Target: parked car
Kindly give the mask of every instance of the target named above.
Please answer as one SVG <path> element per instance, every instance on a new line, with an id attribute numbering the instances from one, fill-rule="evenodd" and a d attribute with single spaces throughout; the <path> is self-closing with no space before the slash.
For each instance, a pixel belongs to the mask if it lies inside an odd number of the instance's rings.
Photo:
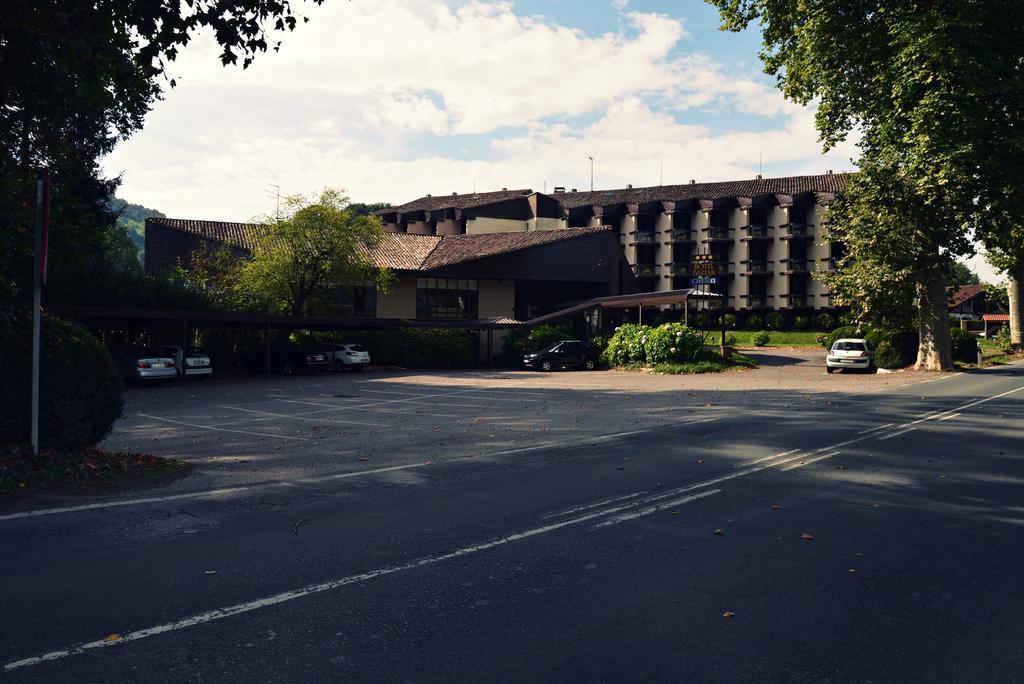
<path id="1" fill-rule="evenodd" d="M 550 371 L 557 368 L 565 369 L 572 368 L 592 370 L 597 367 L 598 360 L 597 353 L 591 345 L 579 340 L 562 340 L 551 344 L 538 352 L 529 353 L 524 356 L 523 363 L 527 368 L 544 371 Z"/>
<path id="2" fill-rule="evenodd" d="M 268 345 L 260 344 L 255 345 L 243 351 L 238 355 L 236 364 L 242 369 L 257 372 L 267 372 L 269 363 L 269 372 L 290 375 L 302 372 L 309 373 L 318 370 L 327 370 L 328 364 L 326 353 L 302 348 L 290 343 L 273 342 Z"/>
<path id="3" fill-rule="evenodd" d="M 115 354 L 115 360 L 125 382 L 131 384 L 177 378 L 177 363 L 173 357 L 164 353 L 158 348 L 130 346 L 119 348 Z"/>
<path id="4" fill-rule="evenodd" d="M 213 374 L 213 367 L 210 357 L 200 349 L 195 347 L 185 347 L 181 345 L 165 345 L 159 348 L 161 353 L 174 359 L 177 367 L 178 376 L 185 379 L 194 378 L 205 380 Z"/>
<path id="5" fill-rule="evenodd" d="M 850 338 L 835 340 L 826 357 L 826 371 L 831 374 L 835 369 L 856 369 L 870 371 L 873 367 L 873 361 L 870 347 L 866 339 Z"/>
<path id="6" fill-rule="evenodd" d="M 361 345 L 348 343 L 320 343 L 313 346 L 312 350 L 326 354 L 329 367 L 336 371 L 349 370 L 361 371 L 370 364 L 370 356 L 368 350 Z"/>

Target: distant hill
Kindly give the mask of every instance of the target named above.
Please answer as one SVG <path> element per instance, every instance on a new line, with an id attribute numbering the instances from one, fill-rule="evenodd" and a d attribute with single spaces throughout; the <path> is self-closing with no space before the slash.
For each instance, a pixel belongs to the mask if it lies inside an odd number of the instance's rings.
<path id="1" fill-rule="evenodd" d="M 121 199 L 115 198 L 110 203 L 112 210 L 119 212 L 118 225 L 124 229 L 138 250 L 140 261 L 142 260 L 144 249 L 144 222 L 147 217 L 165 217 L 164 213 L 137 204 L 133 204 Z"/>

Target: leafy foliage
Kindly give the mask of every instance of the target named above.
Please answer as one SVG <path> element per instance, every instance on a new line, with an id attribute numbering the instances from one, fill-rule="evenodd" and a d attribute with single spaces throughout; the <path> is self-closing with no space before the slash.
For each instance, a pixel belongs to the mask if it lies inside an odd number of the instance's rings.
<path id="1" fill-rule="evenodd" d="M 651 329 L 646 326 L 628 323 L 624 323 L 616 328 L 602 356 L 602 360 L 608 365 L 614 367 L 636 365 L 643 365 L 646 361 L 646 333 Z"/>
<path id="2" fill-rule="evenodd" d="M 758 347 L 763 347 L 769 344 L 771 339 L 770 334 L 766 331 L 759 331 L 754 335 L 753 340 L 754 345 Z"/>
<path id="3" fill-rule="evenodd" d="M 574 335 L 566 328 L 560 326 L 550 325 L 540 325 L 531 329 L 526 338 L 524 352 L 533 352 L 538 351 L 557 341 L 569 339 L 574 339 Z"/>
<path id="4" fill-rule="evenodd" d="M 766 315 L 766 326 L 772 330 L 782 330 L 785 325 L 785 318 L 781 313 L 773 311 Z"/>
<path id="5" fill-rule="evenodd" d="M 809 327 L 809 318 L 804 315 L 796 315 L 793 320 L 793 327 L 800 330 L 805 329 Z"/>
<path id="6" fill-rule="evenodd" d="M 83 326 L 47 314 L 42 321 L 40 376 L 40 446 L 54 449 L 75 449 L 93 445 L 103 439 L 121 414 L 123 385 L 119 374 L 108 352 Z M 0 413 L 0 444 L 23 444 L 29 441 L 30 421 L 31 314 L 28 310 L 21 308 L 0 318 L 0 396 L 4 396 L 5 410 Z"/>
<path id="7" fill-rule="evenodd" d="M 145 219 L 153 217 L 164 217 L 164 214 L 156 210 L 150 209 L 141 205 L 129 203 L 124 200 L 115 198 L 109 201 L 110 210 L 117 214 L 117 227 L 125 233 L 137 249 L 139 259 L 141 262 L 144 250 Z"/>
<path id="8" fill-rule="evenodd" d="M 760 315 L 756 314 L 752 314 L 746 319 L 745 324 L 747 328 L 753 330 L 757 330 L 764 327 L 764 318 Z"/>
<path id="9" fill-rule="evenodd" d="M 377 217 L 355 216 L 347 210 L 348 200 L 339 190 L 327 189 L 315 200 L 299 195 L 286 198 L 286 216 L 267 220 L 265 231 L 259 236 L 251 258 L 242 265 L 236 283 L 239 290 L 253 294 L 259 300 L 268 302 L 273 309 L 292 316 L 310 315 L 322 312 L 330 304 L 330 294 L 338 287 L 374 282 L 379 290 L 386 291 L 391 280 L 390 272 L 374 265 L 368 252 L 382 240 L 381 222 Z"/>
<path id="10" fill-rule="evenodd" d="M 946 285 L 950 286 L 963 285 L 976 285 L 981 284 L 980 278 L 967 264 L 958 261 L 950 265 Z"/>
<path id="11" fill-rule="evenodd" d="M 958 328 L 951 328 L 950 332 L 953 360 L 968 363 L 976 363 L 978 359 L 978 342 L 976 337 L 969 332 Z"/>
<path id="12" fill-rule="evenodd" d="M 817 316 L 817 326 L 824 331 L 829 331 L 835 326 L 836 322 L 834 317 L 827 313 L 822 313 Z"/>
<path id="13" fill-rule="evenodd" d="M 722 315 L 726 328 L 733 329 L 737 328 L 738 320 L 735 314 L 727 313 Z"/>
<path id="14" fill-rule="evenodd" d="M 681 323 L 667 323 L 648 330 L 645 335 L 646 339 L 644 352 L 647 363 L 651 365 L 692 360 L 701 349 L 703 340 L 700 335 Z"/>

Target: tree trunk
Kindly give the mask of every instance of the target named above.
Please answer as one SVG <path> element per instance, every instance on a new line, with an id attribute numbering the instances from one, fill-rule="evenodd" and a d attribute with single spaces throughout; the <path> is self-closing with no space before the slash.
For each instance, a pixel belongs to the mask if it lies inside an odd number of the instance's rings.
<path id="1" fill-rule="evenodd" d="M 933 273 L 918 281 L 916 287 L 919 327 L 919 347 L 915 370 L 927 370 L 932 371 L 949 370 L 953 368 L 951 349 L 950 327 L 947 298 L 943 276 L 938 268 Z"/>
<path id="2" fill-rule="evenodd" d="M 1024 261 L 1015 268 L 1008 271 L 1009 278 L 1008 287 L 1010 339 L 1015 351 L 1024 351 Z"/>

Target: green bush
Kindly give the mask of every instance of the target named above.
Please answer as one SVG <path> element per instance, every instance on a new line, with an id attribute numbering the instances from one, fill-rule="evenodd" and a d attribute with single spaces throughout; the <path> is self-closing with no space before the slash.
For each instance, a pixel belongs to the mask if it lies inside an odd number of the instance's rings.
<path id="1" fill-rule="evenodd" d="M 699 313 L 694 317 L 694 321 L 695 325 L 698 329 L 707 329 L 710 327 L 712 319 L 707 313 Z"/>
<path id="2" fill-rule="evenodd" d="M 694 331 L 679 323 L 669 323 L 649 330 L 644 337 L 646 363 L 650 365 L 688 361 L 692 359 L 701 348 L 701 337 Z"/>
<path id="3" fill-rule="evenodd" d="M 722 316 L 725 323 L 725 327 L 731 329 L 736 329 L 738 322 L 737 316 L 731 313 L 727 313 Z"/>
<path id="4" fill-rule="evenodd" d="M 815 336 L 815 340 L 817 344 L 823 347 L 827 347 L 828 340 L 829 336 L 828 333 L 820 333 Z"/>
<path id="5" fill-rule="evenodd" d="M 864 332 L 859 328 L 855 326 L 842 326 L 834 329 L 827 337 L 824 346 L 827 349 L 831 349 L 834 344 L 838 339 L 849 338 L 864 338 Z"/>
<path id="6" fill-rule="evenodd" d="M 538 351 L 557 341 L 576 338 L 567 328 L 553 325 L 540 325 L 531 329 L 526 338 L 524 352 L 533 352 Z"/>
<path id="7" fill-rule="evenodd" d="M 785 325 L 785 319 L 783 315 L 778 312 L 770 312 L 766 317 L 766 326 L 772 330 L 781 330 Z"/>
<path id="8" fill-rule="evenodd" d="M 752 330 L 756 330 L 760 329 L 764 327 L 764 320 L 762 316 L 757 314 L 753 314 L 746 319 L 745 324 L 747 328 Z"/>
<path id="9" fill-rule="evenodd" d="M 42 321 L 41 333 L 39 438 L 41 447 L 49 449 L 78 449 L 96 444 L 108 434 L 123 408 L 123 384 L 112 358 L 103 345 L 82 326 L 47 314 Z M 31 314 L 26 309 L 16 313 L 0 316 L 0 393 L 5 407 L 0 413 L 0 444 L 26 444 L 30 438 L 31 352 Z"/>
<path id="10" fill-rule="evenodd" d="M 836 322 L 834 317 L 827 313 L 822 313 L 817 316 L 817 326 L 824 331 L 829 331 L 835 326 Z"/>
<path id="11" fill-rule="evenodd" d="M 809 327 L 809 318 L 804 315 L 798 315 L 794 317 L 793 326 L 796 329 L 805 329 Z"/>
<path id="12" fill-rule="evenodd" d="M 770 340 L 770 334 L 766 331 L 761 331 L 756 333 L 753 337 L 753 342 L 755 346 L 759 347 L 763 347 L 769 344 Z"/>
<path id="13" fill-rule="evenodd" d="M 1005 354 L 1011 354 L 1014 352 L 1013 345 L 1011 341 L 1010 331 L 1010 327 L 1008 323 L 1004 323 L 995 336 L 994 339 L 1000 350 Z"/>
<path id="14" fill-rule="evenodd" d="M 889 369 L 903 368 L 913 363 L 916 359 L 918 343 L 918 337 L 916 331 L 896 331 L 875 329 L 865 332 L 855 328 L 850 328 L 853 332 L 839 337 L 862 337 L 866 339 L 873 353 L 873 361 L 877 367 Z M 833 332 L 833 336 L 838 330 L 845 330 L 841 328 Z"/>
<path id="15" fill-rule="evenodd" d="M 882 340 L 877 346 L 873 347 L 873 362 L 876 367 L 886 369 L 895 369 L 902 368 L 908 365 L 902 355 L 893 343 L 887 340 Z"/>
<path id="16" fill-rule="evenodd" d="M 592 346 L 598 356 L 604 355 L 603 354 L 608 345 L 611 337 L 607 335 L 594 335 L 589 340 L 590 345 Z"/>
<path id="17" fill-rule="evenodd" d="M 978 357 L 978 345 L 977 338 L 972 334 L 957 327 L 950 330 L 951 342 L 951 348 L 953 360 L 965 363 L 977 363 Z"/>
<path id="18" fill-rule="evenodd" d="M 636 324 L 625 323 L 617 327 L 609 341 L 602 357 L 602 361 L 611 366 L 643 365 L 646 360 L 645 350 L 646 334 L 651 328 Z"/>
<path id="19" fill-rule="evenodd" d="M 468 368 L 474 366 L 476 337 L 470 331 L 454 329 L 429 329 L 407 328 L 382 331 L 347 331 L 335 333 L 315 333 L 303 336 L 293 336 L 293 341 L 302 344 L 315 341 L 352 343 L 364 346 L 369 351 L 373 364 L 387 364 L 410 368 Z M 520 346 L 524 338 L 521 333 L 517 333 L 516 347 Z M 510 350 L 509 335 L 506 339 L 505 346 L 506 351 Z"/>

